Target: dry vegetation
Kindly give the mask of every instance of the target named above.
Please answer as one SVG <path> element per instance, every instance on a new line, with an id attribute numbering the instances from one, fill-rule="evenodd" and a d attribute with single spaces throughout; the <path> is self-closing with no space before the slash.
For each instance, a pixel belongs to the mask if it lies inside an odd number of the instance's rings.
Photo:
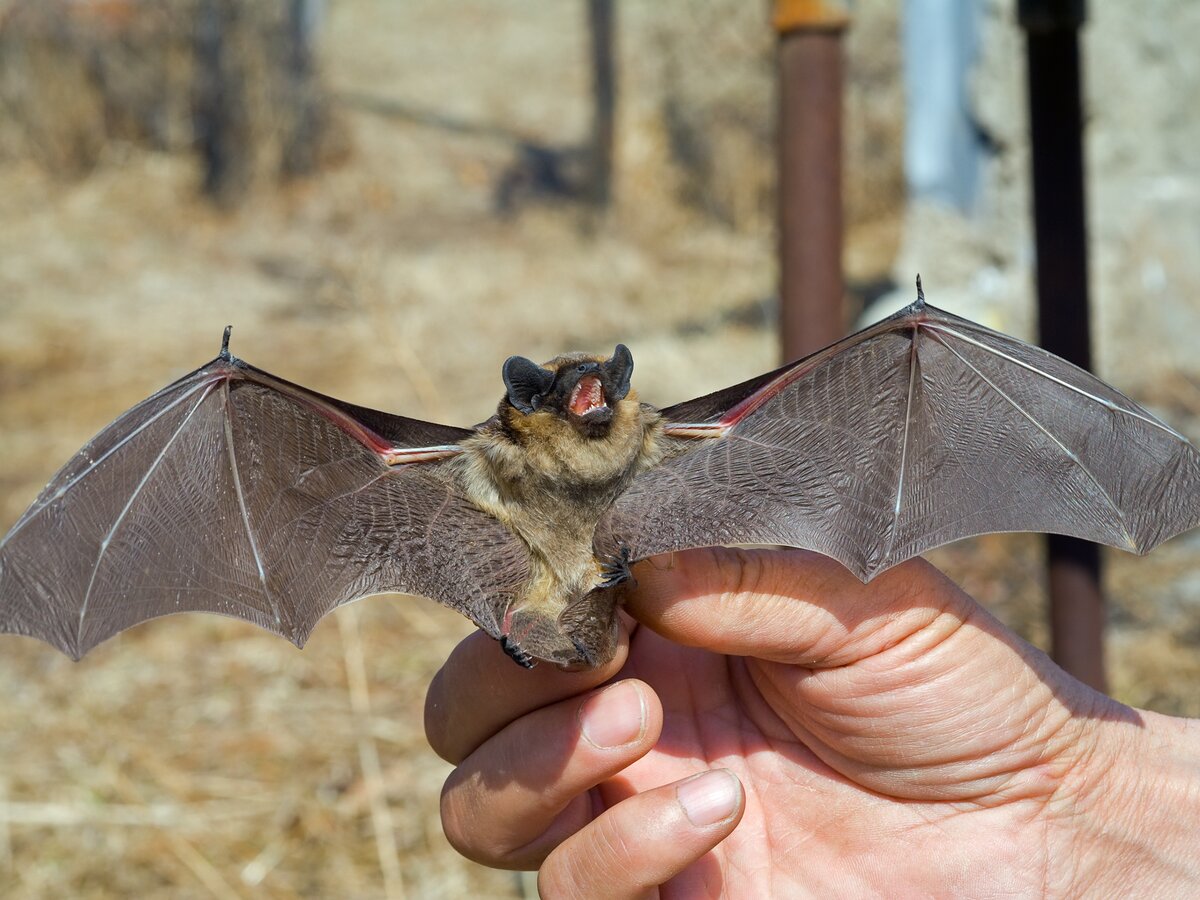
<path id="1" fill-rule="evenodd" d="M 500 394 L 499 363 L 513 351 L 544 359 L 566 348 L 608 349 L 619 339 L 634 349 L 643 396 L 666 403 L 738 380 L 773 365 L 777 346 L 770 325 L 774 273 L 770 218 L 770 41 L 757 4 L 704 0 L 688 22 L 668 16 L 660 4 L 627 2 L 621 9 L 621 99 L 616 206 L 603 218 L 568 206 L 533 205 L 508 220 L 493 215 L 493 190 L 522 140 L 571 145 L 587 132 L 587 88 L 581 11 L 575 3 L 332 2 L 324 50 L 350 157 L 318 178 L 283 186 L 260 180 L 235 212 L 222 212 L 197 199 L 198 166 L 178 145 L 156 149 L 134 135 L 104 133 L 82 179 L 66 180 L 36 152 L 12 150 L 0 172 L 0 522 L 11 523 L 60 462 L 117 412 L 215 354 L 223 325 L 234 323 L 234 352 L 268 370 L 354 402 L 455 423 L 485 419 Z M 426 601 L 387 598 L 353 606 L 322 624 L 303 652 L 244 623 L 195 616 L 155 621 L 111 641 L 77 665 L 32 640 L 0 638 L 0 891 L 4 897 L 245 897 L 518 896 L 520 880 L 461 861 L 441 837 L 436 802 L 447 768 L 425 745 L 420 725 L 424 686 L 470 623 Z M 1160 709 L 1200 715 L 1200 585 L 1195 537 L 1142 560 L 1113 559 L 1114 679 L 1120 697 Z M 899 238 L 901 104 L 893 4 L 863 2 L 853 45 L 850 135 L 851 269 L 862 281 L 888 276 Z M 996 537 L 939 551 L 935 559 L 1035 641 L 1042 641 L 1037 544 L 1033 539 Z M 1180 418 L 1200 412 L 1200 390 L 1183 376 L 1155 399 Z"/>

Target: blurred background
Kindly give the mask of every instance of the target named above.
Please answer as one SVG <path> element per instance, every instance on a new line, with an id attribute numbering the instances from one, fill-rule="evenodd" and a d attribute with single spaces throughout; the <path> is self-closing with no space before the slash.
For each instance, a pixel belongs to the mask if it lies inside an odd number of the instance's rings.
<path id="1" fill-rule="evenodd" d="M 217 354 L 223 325 L 233 323 L 233 352 L 278 375 L 359 404 L 464 426 L 488 418 L 501 394 L 500 365 L 513 352 L 543 360 L 568 349 L 633 348 L 641 396 L 663 406 L 766 371 L 779 361 L 776 225 L 777 43 L 769 3 L 738 0 L 543 2 L 533 0 L 0 0 L 0 529 L 7 529 L 59 465 L 117 413 Z M 205 616 L 159 619 L 106 643 L 77 665 L 33 640 L 0 636 L 0 896 L 9 897 L 324 897 L 529 896 L 529 882 L 460 860 L 441 836 L 436 799 L 449 768 L 426 747 L 421 729 L 424 686 L 470 623 L 428 601 L 380 597 L 327 618 L 303 652 L 247 624 Z M 1024 41 L 1011 0 L 856 0 L 846 32 L 843 152 L 845 327 L 909 303 L 918 270 L 931 303 L 1025 338 L 1033 338 L 1034 263 Z M 1091 4 L 1082 42 L 1094 359 L 1097 372 L 1195 440 L 1200 434 L 1200 5 L 1189 0 Z M 1191 533 L 1143 558 L 1106 554 L 1110 689 L 1121 700 L 1165 712 L 1200 716 L 1200 533 Z M 1026 638 L 1047 645 L 1042 545 L 1030 536 L 990 536 L 939 550 L 930 557 Z"/>

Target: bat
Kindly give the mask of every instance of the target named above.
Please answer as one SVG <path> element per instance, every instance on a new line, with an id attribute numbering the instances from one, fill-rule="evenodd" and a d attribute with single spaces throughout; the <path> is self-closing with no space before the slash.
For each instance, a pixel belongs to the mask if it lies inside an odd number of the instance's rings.
<path id="1" fill-rule="evenodd" d="M 918 299 L 890 317 L 793 364 L 702 397 L 662 409 L 640 402 L 631 382 L 634 359 L 623 344 L 609 358 L 569 353 L 541 365 L 515 355 L 503 364 L 504 393 L 495 416 L 468 430 L 357 407 L 278 378 L 231 355 L 227 328 L 218 357 L 123 414 L 68 461 L 0 543 L 0 631 L 40 638 L 76 659 L 100 642 L 144 620 L 182 611 L 207 611 L 246 619 L 302 646 L 322 615 L 355 599 L 387 591 L 427 596 L 465 614 L 525 667 L 538 658 L 569 669 L 602 665 L 616 652 L 618 607 L 636 561 L 673 550 L 719 544 L 779 544 L 811 549 L 837 559 L 864 581 L 914 555 L 960 538 L 986 532 L 1041 531 L 1067 534 L 1140 553 L 1200 523 L 1200 454 L 1184 437 L 1106 384 L 1056 356 L 926 304 L 918 279 Z"/>

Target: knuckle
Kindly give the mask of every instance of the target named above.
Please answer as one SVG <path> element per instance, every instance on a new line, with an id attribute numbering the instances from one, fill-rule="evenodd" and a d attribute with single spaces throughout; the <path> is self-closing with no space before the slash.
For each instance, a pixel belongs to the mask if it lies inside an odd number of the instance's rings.
<path id="1" fill-rule="evenodd" d="M 614 886 L 612 877 L 598 884 L 595 879 L 596 868 L 584 858 L 585 854 L 572 842 L 561 847 L 548 856 L 545 862 L 539 869 L 537 883 L 539 895 L 545 900 L 557 900 L 561 898 L 588 897 L 598 895 L 602 884 L 610 894 Z"/>
<path id="2" fill-rule="evenodd" d="M 549 855 L 539 871 L 538 886 L 541 896 L 547 898 L 595 896 L 600 893 L 624 895 L 628 893 L 639 894 L 647 887 L 635 874 L 646 866 L 639 845 L 622 827 L 621 817 L 609 814 L 596 819 L 578 833 L 574 838 L 563 843 Z"/>
<path id="3" fill-rule="evenodd" d="M 488 721 L 486 716 L 480 717 L 482 700 L 479 686 L 491 683 L 487 672 L 481 668 L 481 652 L 494 643 L 488 635 L 476 631 L 459 643 L 433 678 L 426 693 L 424 711 L 424 727 L 429 744 L 438 756 L 455 765 L 461 763 L 491 731 L 481 729 L 480 723 Z"/>
<path id="4" fill-rule="evenodd" d="M 461 768 L 451 773 L 444 784 L 440 800 L 440 812 L 443 830 L 449 844 L 459 854 L 475 862 L 496 868 L 513 869 L 536 869 L 554 847 L 585 824 L 580 818 L 580 810 L 573 803 L 546 829 L 538 812 L 513 803 L 514 798 L 506 798 L 490 787 L 485 776 L 478 772 L 464 774 Z"/>
<path id="5" fill-rule="evenodd" d="M 426 693 L 424 709 L 424 728 L 427 740 L 431 747 L 438 756 L 447 761 L 456 764 L 461 761 L 457 756 L 455 745 L 451 738 L 449 727 L 452 717 L 447 714 L 448 706 L 445 695 L 444 667 L 435 674 Z"/>
<path id="6" fill-rule="evenodd" d="M 583 884 L 571 874 L 570 868 L 560 861 L 560 857 L 566 854 L 553 853 L 538 871 L 537 883 L 538 895 L 543 900 L 557 900 L 561 898 L 582 897 L 587 896 L 587 885 Z"/>
<path id="7" fill-rule="evenodd" d="M 629 871 L 631 866 L 637 861 L 638 852 L 620 824 L 620 816 L 606 816 L 596 820 L 594 858 L 600 865 L 603 871 Z"/>
<path id="8" fill-rule="evenodd" d="M 443 786 L 440 798 L 440 815 L 444 834 L 452 847 L 462 856 L 479 861 L 479 856 L 472 837 L 478 833 L 475 817 L 470 814 L 467 807 L 477 805 L 466 803 L 467 785 L 457 769 L 448 777 Z"/>
<path id="9" fill-rule="evenodd" d="M 502 816 L 498 816 L 494 798 L 481 778 L 475 774 L 464 776 L 460 775 L 461 770 L 455 770 L 444 784 L 440 800 L 440 814 L 444 833 L 448 842 L 457 853 L 474 862 L 496 868 L 513 868 L 514 848 L 504 837 L 505 827 Z"/>

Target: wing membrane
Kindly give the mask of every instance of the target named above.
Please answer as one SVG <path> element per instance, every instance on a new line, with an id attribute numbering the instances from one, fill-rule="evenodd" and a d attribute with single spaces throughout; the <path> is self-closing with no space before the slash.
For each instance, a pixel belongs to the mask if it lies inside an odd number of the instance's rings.
<path id="1" fill-rule="evenodd" d="M 925 304 L 915 305 L 806 359 L 745 384 L 663 411 L 669 422 L 716 425 L 719 438 L 672 438 L 667 461 L 639 477 L 601 525 L 599 544 L 625 543 L 637 559 L 685 547 L 727 543 L 779 543 L 812 549 L 837 558 L 864 580 L 916 554 L 962 537 L 997 531 L 1042 531 L 1068 534 L 1140 552 L 1200 523 L 1200 454 L 1180 435 L 1095 377 L 1048 353 Z"/>
<path id="2" fill-rule="evenodd" d="M 302 644 L 321 617 L 338 605 L 371 594 L 389 591 L 423 594 L 461 611 L 495 635 L 504 609 L 529 575 L 525 550 L 504 528 L 460 497 L 449 461 L 389 467 L 384 450 L 454 443 L 469 432 L 365 410 L 305 390 L 233 359 L 218 358 L 126 413 L 88 444 L 59 472 L 0 545 L 0 630 L 39 637 L 77 658 L 108 637 L 143 620 L 175 612 L 199 610 L 240 617 Z"/>

